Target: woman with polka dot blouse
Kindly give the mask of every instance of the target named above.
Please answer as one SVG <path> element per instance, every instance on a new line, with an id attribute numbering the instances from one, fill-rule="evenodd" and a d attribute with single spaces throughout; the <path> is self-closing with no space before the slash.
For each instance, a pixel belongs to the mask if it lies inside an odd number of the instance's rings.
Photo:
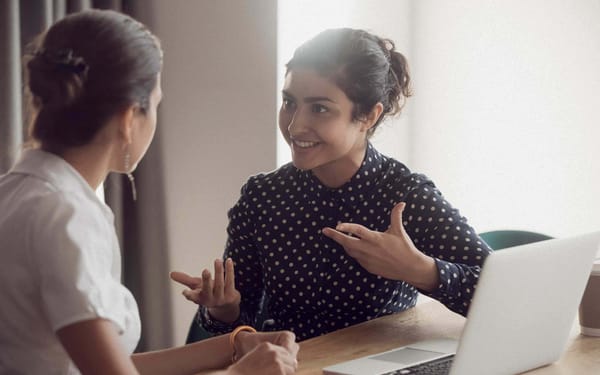
<path id="1" fill-rule="evenodd" d="M 242 188 L 239 200 L 229 212 L 228 239 L 223 261 L 214 261 L 215 279 L 207 269 L 199 278 L 176 272 L 172 277 L 190 288 L 183 295 L 200 305 L 198 321 L 209 332 L 224 333 L 241 324 L 256 324 L 265 300 L 272 330 L 290 329 L 300 341 L 381 316 L 405 310 L 415 305 L 418 291 L 438 300 L 452 310 L 463 315 L 467 312 L 484 259 L 491 250 L 426 176 L 412 172 L 400 162 L 379 153 L 369 142 L 370 137 L 385 117 L 399 112 L 410 93 L 410 82 L 405 57 L 395 50 L 393 42 L 360 30 L 332 29 L 321 33 L 298 48 L 287 66 L 279 119 L 280 130 L 291 148 L 293 161 L 272 172 L 252 176 Z"/>

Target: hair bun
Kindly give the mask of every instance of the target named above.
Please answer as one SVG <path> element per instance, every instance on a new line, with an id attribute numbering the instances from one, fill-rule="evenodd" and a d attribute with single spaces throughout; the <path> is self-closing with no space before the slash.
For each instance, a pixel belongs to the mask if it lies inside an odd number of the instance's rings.
<path id="1" fill-rule="evenodd" d="M 77 100 L 83 93 L 83 88 L 88 76 L 89 66 L 86 62 L 83 57 L 77 56 L 72 49 L 48 49 L 41 47 L 31 54 L 31 58 L 27 63 L 30 75 L 29 80 L 29 84 L 31 92 L 47 108 L 64 108 L 69 106 Z"/>
<path id="2" fill-rule="evenodd" d="M 89 68 L 83 57 L 75 56 L 72 49 L 62 49 L 54 51 L 41 48 L 33 54 L 45 60 L 51 67 L 52 65 L 58 69 L 63 69 L 72 73 L 74 73 L 85 79 Z"/>

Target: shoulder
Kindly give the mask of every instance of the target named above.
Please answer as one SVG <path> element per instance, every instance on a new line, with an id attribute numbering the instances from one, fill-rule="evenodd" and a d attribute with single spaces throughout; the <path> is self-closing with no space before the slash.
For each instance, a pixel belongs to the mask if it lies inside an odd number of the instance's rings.
<path id="1" fill-rule="evenodd" d="M 299 179 L 300 179 L 303 172 L 294 167 L 292 163 L 288 163 L 270 172 L 265 172 L 250 176 L 242 188 L 242 195 L 247 194 L 252 194 L 258 191 L 263 192 L 280 190 L 293 185 Z"/>
<path id="2" fill-rule="evenodd" d="M 411 169 L 401 162 L 393 158 L 382 155 L 382 183 L 390 189 L 399 190 L 406 194 L 417 191 L 424 190 L 435 189 L 435 184 L 426 174 L 412 171 Z"/>
<path id="3" fill-rule="evenodd" d="M 35 230 L 40 231 L 65 225 L 65 223 L 73 218 L 77 218 L 96 221 L 99 213 L 102 217 L 102 210 L 99 206 L 100 202 L 94 202 L 85 194 L 74 191 L 64 191 L 45 181 L 31 176 L 21 176 L 14 180 L 15 183 L 2 190 L 3 196 L 0 200 L 4 213 L 10 216 L 11 220 L 20 221 L 25 225 L 36 226 Z"/>
<path id="4" fill-rule="evenodd" d="M 47 251 L 53 248 L 57 251 L 61 248 L 66 248 L 67 244 L 74 248 L 87 248 L 100 249 L 106 247 L 114 231 L 112 224 L 112 215 L 101 207 L 99 202 L 94 202 L 84 194 L 60 191 L 53 191 L 39 196 L 29 202 L 30 210 L 33 214 L 30 228 L 35 249 Z"/>

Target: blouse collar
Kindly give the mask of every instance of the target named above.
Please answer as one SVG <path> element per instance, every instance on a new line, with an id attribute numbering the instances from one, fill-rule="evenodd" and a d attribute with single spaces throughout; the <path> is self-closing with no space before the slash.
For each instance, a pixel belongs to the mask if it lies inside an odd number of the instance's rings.
<path id="1" fill-rule="evenodd" d="M 27 149 L 23 153 L 21 158 L 9 173 L 20 173 L 34 176 L 43 180 L 54 186 L 57 190 L 72 193 L 79 193 L 83 194 L 96 203 L 101 206 L 104 211 L 111 213 L 110 209 L 99 199 L 94 191 L 80 173 L 72 166 L 62 158 L 52 153 L 39 149 Z"/>
<path id="2" fill-rule="evenodd" d="M 321 181 L 309 171 L 303 171 L 302 174 L 310 191 L 315 193 L 318 198 L 325 199 L 335 199 L 339 200 L 345 204 L 349 204 L 355 206 L 364 201 L 368 194 L 380 181 L 384 167 L 384 157 L 368 142 L 365 156 L 361 165 L 357 172 L 352 176 L 350 180 L 338 188 L 333 189 L 323 185 Z"/>

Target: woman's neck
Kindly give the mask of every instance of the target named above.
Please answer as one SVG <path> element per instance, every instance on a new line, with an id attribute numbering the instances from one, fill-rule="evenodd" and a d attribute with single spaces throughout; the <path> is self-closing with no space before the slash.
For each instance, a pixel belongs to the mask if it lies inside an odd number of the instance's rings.
<path id="1" fill-rule="evenodd" d="M 58 154 L 80 173 L 93 190 L 96 190 L 106 178 L 110 170 L 110 153 L 105 146 L 104 148 L 92 143 L 87 145 L 67 149 Z"/>
<path id="2" fill-rule="evenodd" d="M 329 188 L 335 189 L 340 187 L 347 183 L 357 173 L 361 166 L 364 159 L 367 147 L 365 143 L 365 145 L 354 150 L 341 159 L 338 159 L 313 169 L 312 172 L 315 177 L 324 185 Z"/>

